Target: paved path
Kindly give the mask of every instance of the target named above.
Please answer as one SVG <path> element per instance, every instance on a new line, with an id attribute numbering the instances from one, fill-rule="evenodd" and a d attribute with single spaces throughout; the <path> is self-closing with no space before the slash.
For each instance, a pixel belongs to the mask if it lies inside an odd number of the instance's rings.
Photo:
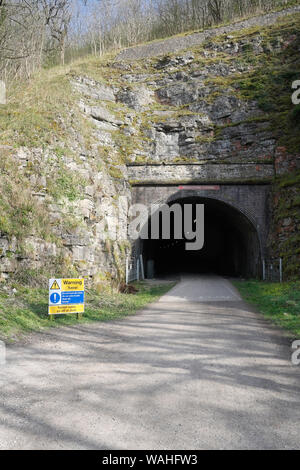
<path id="1" fill-rule="evenodd" d="M 8 349 L 8 363 L 0 373 L 0 448 L 20 449 L 102 449 L 149 449 L 300 448 L 300 368 L 290 364 L 290 341 L 242 302 L 232 285 L 222 278 L 202 276 L 186 278 L 159 301 L 135 316 L 111 323 L 81 325 L 59 329 L 34 337 L 33 343 Z"/>

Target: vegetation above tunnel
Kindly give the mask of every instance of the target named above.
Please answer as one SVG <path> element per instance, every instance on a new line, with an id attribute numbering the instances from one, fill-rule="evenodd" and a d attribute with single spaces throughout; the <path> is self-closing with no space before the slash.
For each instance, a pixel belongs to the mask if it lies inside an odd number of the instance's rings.
<path id="1" fill-rule="evenodd" d="M 117 196 L 128 186 L 124 162 L 149 163 L 167 160 L 173 163 L 212 162 L 216 165 L 230 162 L 243 163 L 249 161 L 259 169 L 259 164 L 278 165 L 275 152 L 260 150 L 256 153 L 249 150 L 251 142 L 240 145 L 240 132 L 250 128 L 253 150 L 259 139 L 266 142 L 276 140 L 276 147 L 280 146 L 282 155 L 295 155 L 300 147 L 298 108 L 291 103 L 291 82 L 298 77 L 300 14 L 290 16 L 268 28 L 257 27 L 223 36 L 213 37 L 201 45 L 178 54 L 138 61 L 132 64 L 115 62 L 114 54 L 98 57 L 87 57 L 66 65 L 39 71 L 21 85 L 15 81 L 8 90 L 8 104 L 0 107 L 1 150 L 0 205 L 2 212 L 0 223 L 1 237 L 13 244 L 16 237 L 18 245 L 17 250 L 7 249 L 5 263 L 12 270 L 12 258 L 17 257 L 28 273 L 27 260 L 34 257 L 34 247 L 23 238 L 37 238 L 59 248 L 66 246 L 71 251 L 68 241 L 82 237 L 84 232 L 94 235 L 98 213 L 89 209 L 99 193 L 104 208 L 108 200 L 111 208 L 115 204 Z M 276 237 L 272 241 L 276 255 L 291 256 L 298 248 L 299 208 L 297 190 L 298 180 L 292 168 L 289 187 L 285 176 L 277 177 L 274 187 L 279 203 L 275 205 L 274 234 L 281 220 L 291 218 L 290 233 L 284 229 L 280 243 Z M 194 154 L 183 151 L 175 155 L 151 153 L 159 135 L 168 137 L 179 128 L 194 145 Z M 246 115 L 249 108 L 254 107 L 254 114 L 234 120 L 230 116 L 208 120 L 205 116 L 215 107 L 222 107 L 222 97 L 237 99 Z M 54 255 L 53 270 L 64 272 L 82 273 L 87 267 L 85 245 L 78 244 L 76 263 L 68 256 Z M 120 246 L 115 250 L 109 240 L 103 248 L 109 269 L 115 269 L 121 278 L 124 273 L 124 259 L 129 247 Z M 199 89 L 206 93 L 183 103 L 170 102 L 173 96 L 163 96 L 163 90 L 181 85 L 182 93 L 198 79 Z M 103 101 L 80 92 L 73 83 L 81 84 L 88 92 L 100 86 L 108 87 L 117 99 Z M 100 105 L 110 117 L 111 122 L 91 117 L 89 110 Z M 224 155 L 221 147 L 224 142 L 235 143 L 235 154 Z M 288 275 L 296 276 L 300 264 L 293 257 Z M 140 89 L 145 90 L 146 104 L 135 102 L 136 94 Z M 48 220 L 49 211 L 64 214 L 59 221 Z M 107 128 L 104 143 L 99 126 Z M 36 270 L 38 277 L 45 279 L 47 273 Z M 206 74 L 203 80 L 196 77 L 200 70 Z M 201 131 L 193 132 L 198 125 Z"/>
<path id="2" fill-rule="evenodd" d="M 0 77 L 10 82 L 17 78 L 23 80 L 42 67 L 48 67 L 55 64 L 70 62 L 77 58 L 92 54 L 99 56 L 105 52 L 151 40 L 189 31 L 203 29 L 226 22 L 231 23 L 239 19 L 299 4 L 299 0 L 196 0 L 121 0 L 117 1 L 95 0 L 80 2 L 73 0 L 44 0 L 39 2 L 35 0 L 1 0 L 0 7 Z"/>

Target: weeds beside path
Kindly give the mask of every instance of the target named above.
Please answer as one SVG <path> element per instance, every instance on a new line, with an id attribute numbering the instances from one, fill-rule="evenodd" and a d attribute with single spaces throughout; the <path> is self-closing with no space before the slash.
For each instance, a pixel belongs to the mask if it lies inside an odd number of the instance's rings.
<path id="1" fill-rule="evenodd" d="M 281 284 L 251 280 L 249 281 L 235 281 L 234 284 L 240 292 L 244 299 L 258 307 L 259 311 L 267 318 L 271 320 L 275 324 L 287 330 L 298 338 L 300 338 L 300 281 L 286 282 Z"/>
<path id="2" fill-rule="evenodd" d="M 149 285 L 144 282 L 134 284 L 138 289 L 137 294 L 132 294 L 118 293 L 114 291 L 101 293 L 91 290 L 86 291 L 85 313 L 82 318 L 78 320 L 74 314 L 64 315 L 57 315 L 54 321 L 50 322 L 48 314 L 48 290 L 39 288 L 25 287 L 17 284 L 10 293 L 0 290 L 0 338 L 10 341 L 16 341 L 27 333 L 35 331 L 39 331 L 45 328 L 95 321 L 104 321 L 111 320 L 133 314 L 146 305 L 156 300 L 170 289 L 175 283 L 168 283 L 160 285 Z"/>

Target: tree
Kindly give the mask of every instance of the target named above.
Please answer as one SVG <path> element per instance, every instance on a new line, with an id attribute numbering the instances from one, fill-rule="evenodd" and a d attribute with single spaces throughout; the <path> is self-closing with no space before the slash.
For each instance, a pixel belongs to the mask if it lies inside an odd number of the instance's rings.
<path id="1" fill-rule="evenodd" d="M 208 8 L 209 12 L 213 19 L 214 23 L 218 24 L 219 23 L 222 21 L 223 17 L 223 9 L 224 3 L 223 5 L 223 0 L 209 0 L 208 3 Z"/>
<path id="2" fill-rule="evenodd" d="M 71 0 L 41 0 L 45 26 L 46 30 L 50 34 L 50 38 L 48 46 L 48 52 L 58 49 L 61 63 L 64 64 L 65 52 L 65 44 L 69 26 L 71 18 Z"/>

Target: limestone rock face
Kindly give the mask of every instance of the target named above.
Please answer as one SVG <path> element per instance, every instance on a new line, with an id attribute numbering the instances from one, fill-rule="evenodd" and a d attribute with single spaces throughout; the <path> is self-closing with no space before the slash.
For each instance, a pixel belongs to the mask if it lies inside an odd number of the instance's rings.
<path id="1" fill-rule="evenodd" d="M 67 147 L 65 143 L 50 145 L 46 148 L 36 148 L 21 147 L 15 150 L 11 148 L 0 149 L 2 160 L 5 152 L 18 173 L 17 177 L 30 183 L 27 196 L 34 206 L 33 210 L 37 217 L 40 210 L 47 223 L 47 237 L 51 237 L 54 241 L 44 240 L 36 232 L 34 228 L 17 239 L 0 232 L 0 280 L 17 274 L 24 277 L 31 270 L 40 274 L 38 279 L 46 281 L 42 274 L 53 277 L 78 275 L 92 277 L 101 272 L 110 274 L 117 277 L 123 276 L 125 264 L 127 240 L 127 208 L 130 203 L 131 196 L 126 174 L 126 166 L 121 163 L 114 137 L 129 121 L 124 114 L 124 119 L 110 110 L 107 103 L 115 103 L 115 95 L 112 88 L 85 77 L 79 77 L 71 81 L 79 99 L 76 112 L 87 124 L 90 134 L 90 141 L 88 145 L 80 132 L 73 128 L 74 113 L 70 111 L 70 121 L 65 123 L 69 139 Z"/>
<path id="2" fill-rule="evenodd" d="M 170 70 L 170 68 L 174 67 L 183 66 L 187 65 L 193 62 L 194 58 L 194 55 L 190 53 L 187 53 L 181 56 L 177 56 L 173 58 L 170 56 L 165 56 L 158 60 L 156 67 L 158 70 L 162 70 L 166 69 Z"/>
<path id="3" fill-rule="evenodd" d="M 144 86 L 139 87 L 134 89 L 129 88 L 121 89 L 117 94 L 117 100 L 125 104 L 130 108 L 139 111 L 146 107 L 153 102 L 153 97 L 154 93 L 150 90 Z"/>
<path id="4" fill-rule="evenodd" d="M 258 31 L 237 35 L 229 26 L 221 30 L 223 36 L 215 38 L 208 30 L 198 43 L 195 36 L 190 37 L 191 43 L 186 45 L 186 38 L 169 39 L 163 45 L 164 54 L 154 58 L 149 55 L 151 47 L 157 49 L 157 44 L 145 46 L 146 52 L 141 61 L 126 62 L 122 53 L 114 63 L 99 66 L 99 80 L 74 72 L 70 80 L 75 96 L 74 106 L 61 123 L 66 139 L 34 147 L 24 145 L 16 149 L 12 146 L 0 147 L 0 156 L 4 161 L 8 153 L 20 180 L 25 179 L 30 200 L 36 213 L 43 209 L 46 213 L 45 224 L 49 224 L 47 236 L 34 228 L 25 234 L 22 241 L 8 233 L 0 232 L 0 277 L 12 276 L 19 268 L 41 270 L 47 267 L 54 276 L 63 262 L 65 276 L 74 268 L 78 274 L 91 277 L 100 272 L 108 272 L 117 276 L 124 275 L 125 259 L 129 252 L 127 236 L 127 212 L 131 199 L 130 180 L 146 178 L 154 184 L 157 180 L 169 185 L 175 180 L 191 181 L 195 178 L 204 183 L 208 181 L 243 183 L 246 177 L 250 181 L 271 182 L 274 175 L 283 176 L 300 168 L 299 152 L 295 155 L 279 144 L 272 125 L 268 100 L 259 100 L 253 90 L 257 86 L 252 76 L 258 70 L 257 62 L 264 53 L 270 59 L 277 54 L 281 54 L 297 40 L 297 34 L 283 36 L 273 31 L 271 41 Z M 278 230 L 280 239 L 284 243 L 288 234 L 294 234 L 299 227 L 294 207 L 292 214 L 286 215 L 274 231 Z M 245 95 L 242 82 L 245 76 L 250 93 Z M 281 209 L 280 194 L 273 206 Z M 291 188 L 291 201 L 298 201 Z M 166 43 L 175 47 L 165 52 Z M 177 48 L 184 43 L 184 53 Z"/>
<path id="5" fill-rule="evenodd" d="M 197 101 L 202 98 L 203 98 L 209 94 L 209 90 L 206 88 L 201 80 L 196 80 L 190 83 L 185 81 L 170 85 L 162 88 L 157 91 L 157 97 L 160 103 L 175 106 L 180 106 L 190 104 Z"/>
<path id="6" fill-rule="evenodd" d="M 156 131 L 155 133 L 154 156 L 157 160 L 162 158 L 166 159 L 178 156 L 179 154 L 179 137 L 178 133 L 172 133 L 160 132 Z"/>
<path id="7" fill-rule="evenodd" d="M 79 77 L 73 81 L 73 85 L 78 92 L 85 96 L 89 98 L 93 98 L 97 100 L 110 101 L 115 101 L 115 97 L 114 92 L 110 87 L 103 84 L 95 81 L 86 77 Z"/>
<path id="8" fill-rule="evenodd" d="M 103 122 L 109 123 L 115 125 L 120 125 L 124 124 L 123 121 L 116 119 L 106 108 L 99 106 L 94 106 L 90 108 L 85 108 L 86 110 L 92 118 L 98 121 Z"/>

